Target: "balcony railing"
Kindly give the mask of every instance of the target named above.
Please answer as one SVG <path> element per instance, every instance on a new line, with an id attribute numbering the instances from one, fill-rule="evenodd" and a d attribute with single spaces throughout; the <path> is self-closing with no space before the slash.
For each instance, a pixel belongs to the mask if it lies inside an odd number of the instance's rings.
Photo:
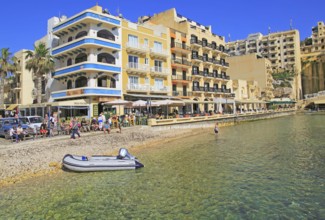
<path id="1" fill-rule="evenodd" d="M 156 75 L 160 75 L 165 76 L 169 75 L 170 71 L 169 73 L 169 69 L 162 67 L 155 66 L 150 68 L 150 73 Z"/>
<path id="2" fill-rule="evenodd" d="M 126 67 L 128 69 L 136 70 L 138 71 L 145 72 L 149 71 L 149 66 L 144 64 L 135 63 L 133 62 L 129 62 Z"/>
<path id="3" fill-rule="evenodd" d="M 185 50 L 189 51 L 192 49 L 190 47 L 185 44 L 174 42 L 175 43 L 171 43 L 171 48 L 173 48 Z"/>
<path id="4" fill-rule="evenodd" d="M 128 84 L 127 86 L 127 90 L 140 91 L 149 91 L 150 87 L 149 85 L 139 84 Z"/>
<path id="5" fill-rule="evenodd" d="M 182 65 L 191 66 L 191 64 L 188 60 L 184 59 L 180 59 L 176 58 L 177 59 L 173 59 L 171 60 L 172 64 L 177 64 Z"/>
<path id="6" fill-rule="evenodd" d="M 192 77 L 190 76 L 176 75 L 172 75 L 172 80 L 178 80 L 191 81 L 192 79 Z"/>
<path id="7" fill-rule="evenodd" d="M 196 86 L 197 87 L 193 87 L 192 90 L 192 91 L 197 92 L 205 92 L 220 93 L 231 93 L 231 89 L 217 88 L 204 87 Z"/>
<path id="8" fill-rule="evenodd" d="M 203 61 L 203 56 L 192 54 L 191 58 L 192 56 L 192 59 L 197 60 Z"/>
<path id="9" fill-rule="evenodd" d="M 142 53 L 144 54 L 148 52 L 149 51 L 149 47 L 148 46 L 143 44 L 133 43 L 127 42 L 126 45 L 126 49 L 130 51 L 131 50 L 135 52 Z"/>
<path id="10" fill-rule="evenodd" d="M 192 96 L 192 92 L 182 91 L 173 91 L 172 94 L 174 96 Z"/>
<path id="11" fill-rule="evenodd" d="M 152 92 L 167 93 L 169 89 L 169 86 L 150 86 L 150 91 Z"/>
<path id="12" fill-rule="evenodd" d="M 190 42 L 193 46 L 193 44 L 200 45 L 201 46 L 202 45 L 202 41 L 200 40 L 195 39 L 191 39 Z"/>
<path id="13" fill-rule="evenodd" d="M 152 48 L 151 47 L 150 52 L 152 56 L 167 57 L 168 55 L 168 54 L 167 50 L 166 50 L 162 48 Z"/>

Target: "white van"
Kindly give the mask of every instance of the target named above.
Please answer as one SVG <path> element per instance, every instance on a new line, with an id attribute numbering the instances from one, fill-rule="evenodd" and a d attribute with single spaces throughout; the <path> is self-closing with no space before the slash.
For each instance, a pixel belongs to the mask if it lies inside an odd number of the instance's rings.
<path id="1" fill-rule="evenodd" d="M 35 127 L 40 128 L 41 125 L 44 119 L 43 117 L 39 116 L 25 116 L 21 118 L 25 118 L 27 122 L 28 126 L 34 129 Z"/>

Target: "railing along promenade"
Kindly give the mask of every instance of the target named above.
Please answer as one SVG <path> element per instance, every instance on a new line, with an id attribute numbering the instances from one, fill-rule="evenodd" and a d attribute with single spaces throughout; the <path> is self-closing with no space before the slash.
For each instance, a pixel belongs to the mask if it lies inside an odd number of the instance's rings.
<path id="1" fill-rule="evenodd" d="M 148 125 L 153 127 L 158 126 L 168 126 L 180 124 L 186 124 L 190 125 L 192 123 L 218 121 L 222 122 L 227 121 L 243 121 L 247 120 L 244 118 L 251 118 L 248 120 L 253 120 L 256 118 L 260 119 L 264 116 L 266 118 L 283 113 L 288 113 L 293 114 L 297 111 L 296 110 L 295 108 L 284 108 L 286 109 L 270 110 L 263 110 L 255 112 L 249 112 L 233 114 L 217 114 L 201 116 L 187 117 L 180 117 L 178 118 L 170 117 L 166 119 L 149 119 L 148 121 Z"/>

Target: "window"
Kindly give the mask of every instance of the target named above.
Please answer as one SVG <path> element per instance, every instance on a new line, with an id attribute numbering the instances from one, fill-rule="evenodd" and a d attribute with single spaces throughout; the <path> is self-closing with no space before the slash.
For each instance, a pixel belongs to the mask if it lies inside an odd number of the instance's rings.
<path id="1" fill-rule="evenodd" d="M 97 37 L 106 39 L 110 40 L 115 41 L 115 37 L 112 33 L 107 30 L 104 29 L 97 32 Z"/>
<path id="2" fill-rule="evenodd" d="M 139 80 L 139 78 L 135 76 L 129 76 L 129 84 L 132 85 L 137 85 Z"/>
<path id="3" fill-rule="evenodd" d="M 162 72 L 162 61 L 158 60 L 155 60 L 154 62 L 155 66 L 154 64 L 155 70 L 157 72 Z"/>
<path id="4" fill-rule="evenodd" d="M 204 76 L 208 76 L 209 72 L 209 69 L 208 68 L 204 68 L 203 72 L 204 70 Z"/>
<path id="5" fill-rule="evenodd" d="M 138 68 L 138 57 L 130 55 L 128 57 L 128 63 L 130 68 Z"/>
<path id="6" fill-rule="evenodd" d="M 145 38 L 144 40 L 144 44 L 145 48 L 148 48 L 149 47 L 149 43 L 148 39 Z"/>
<path id="7" fill-rule="evenodd" d="M 163 83 L 163 79 L 157 79 L 156 77 L 155 81 L 155 85 L 156 89 L 163 89 L 164 88 Z"/>
<path id="8" fill-rule="evenodd" d="M 196 66 L 193 66 L 192 69 L 192 74 L 196 75 L 197 73 L 198 75 L 199 70 L 197 69 L 200 69 Z"/>
<path id="9" fill-rule="evenodd" d="M 154 44 L 154 51 L 157 52 L 162 52 L 163 51 L 162 47 L 162 43 L 158 42 L 155 41 Z"/>
<path id="10" fill-rule="evenodd" d="M 149 63 L 148 58 L 145 58 L 145 65 L 149 65 Z"/>
<path id="11" fill-rule="evenodd" d="M 72 81 L 70 80 L 68 80 L 67 85 L 67 89 L 72 89 Z"/>
<path id="12" fill-rule="evenodd" d="M 149 78 L 147 77 L 145 77 L 145 84 L 147 85 L 151 84 L 149 82 Z"/>
<path id="13" fill-rule="evenodd" d="M 172 75 L 176 75 L 176 69 L 172 69 Z"/>
<path id="14" fill-rule="evenodd" d="M 138 47 L 138 37 L 133 35 L 128 35 L 128 42 L 129 46 L 136 47 Z"/>

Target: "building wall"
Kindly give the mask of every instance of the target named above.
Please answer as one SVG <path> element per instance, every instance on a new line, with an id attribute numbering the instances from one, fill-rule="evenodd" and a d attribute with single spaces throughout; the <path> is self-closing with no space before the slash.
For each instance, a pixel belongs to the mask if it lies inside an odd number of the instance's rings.
<path id="1" fill-rule="evenodd" d="M 124 99 L 128 95 L 136 96 L 137 95 L 171 95 L 171 72 L 169 68 L 170 64 L 170 57 L 169 52 L 170 48 L 168 43 L 169 33 L 168 29 L 160 25 L 142 24 L 133 23 L 123 19 L 122 26 L 122 84 Z M 132 37 L 138 41 L 129 41 L 129 37 Z M 158 84 L 157 81 L 163 80 L 163 85 Z M 162 47 L 155 47 L 155 44 L 160 44 Z M 133 80 L 137 79 L 137 84 Z"/>
<path id="2" fill-rule="evenodd" d="M 247 39 L 230 42 L 227 43 L 227 48 L 231 56 L 243 55 L 245 54 L 256 53 L 262 57 L 267 58 L 271 61 L 272 69 L 275 71 L 281 71 L 288 70 L 296 74 L 291 84 L 293 88 L 291 98 L 298 99 L 302 99 L 301 72 L 301 65 L 300 61 L 301 57 L 300 48 L 300 38 L 298 30 L 288 30 L 290 31 L 285 31 L 273 33 L 264 36 L 260 33 L 254 34 L 249 35 Z"/>
<path id="3" fill-rule="evenodd" d="M 270 69 L 271 64 L 269 60 L 265 58 L 260 58 L 255 54 L 247 54 L 247 55 L 227 57 L 227 61 L 229 62 L 229 66 L 228 73 L 233 80 L 237 80 L 241 79 L 249 81 L 255 80 L 258 84 L 265 95 L 262 97 L 266 100 L 273 98 L 272 92 L 273 88 L 272 83 L 272 78 L 271 74 L 272 72 L 271 67 Z"/>

